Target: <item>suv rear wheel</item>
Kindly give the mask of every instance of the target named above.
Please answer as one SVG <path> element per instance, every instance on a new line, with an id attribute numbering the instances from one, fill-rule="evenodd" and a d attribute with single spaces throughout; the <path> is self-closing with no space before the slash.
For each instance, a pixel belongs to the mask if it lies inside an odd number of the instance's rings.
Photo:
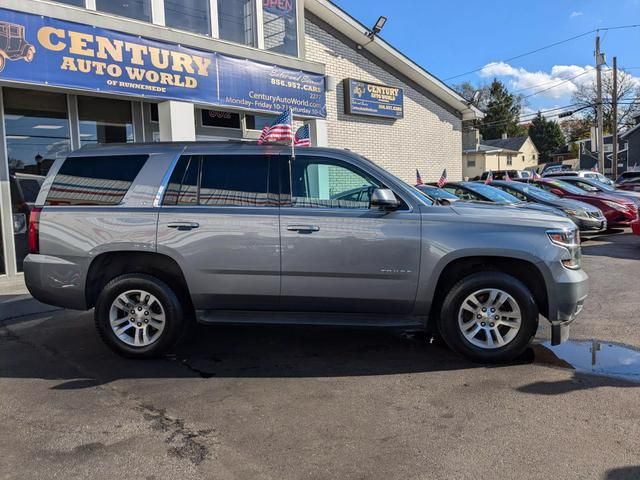
<path id="1" fill-rule="evenodd" d="M 115 278 L 106 285 L 97 299 L 95 310 L 95 323 L 101 337 L 110 349 L 126 357 L 152 357 L 160 354 L 173 345 L 180 337 L 185 327 L 185 317 L 183 307 L 174 291 L 162 281 L 152 276 L 144 274 L 127 274 Z"/>
<path id="2" fill-rule="evenodd" d="M 500 362 L 512 360 L 524 352 L 534 336 L 538 325 L 538 308 L 530 291 L 523 283 L 511 276 L 500 272 L 486 271 L 473 274 L 457 282 L 447 295 L 443 303 L 438 326 L 441 334 L 449 347 L 473 360 L 483 362 Z"/>

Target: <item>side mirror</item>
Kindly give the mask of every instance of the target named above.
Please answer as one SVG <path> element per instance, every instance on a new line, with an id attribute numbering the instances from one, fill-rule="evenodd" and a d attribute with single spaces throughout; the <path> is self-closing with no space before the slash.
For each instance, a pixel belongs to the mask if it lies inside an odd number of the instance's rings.
<path id="1" fill-rule="evenodd" d="M 564 192 L 562 190 L 555 188 L 553 188 L 549 191 L 552 193 L 558 196 L 564 196 Z"/>
<path id="2" fill-rule="evenodd" d="M 437 203 L 442 206 L 448 206 L 452 203 L 450 199 L 439 199 Z"/>
<path id="3" fill-rule="evenodd" d="M 388 189 L 381 188 L 377 188 L 372 191 L 370 202 L 370 207 L 377 207 L 381 209 L 388 210 L 394 210 L 400 207 L 400 203 L 396 197 L 392 190 Z"/>

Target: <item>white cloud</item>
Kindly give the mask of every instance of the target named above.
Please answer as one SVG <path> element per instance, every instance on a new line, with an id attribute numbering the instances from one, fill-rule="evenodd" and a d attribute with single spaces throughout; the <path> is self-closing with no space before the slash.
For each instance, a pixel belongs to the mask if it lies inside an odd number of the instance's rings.
<path id="1" fill-rule="evenodd" d="M 507 83 L 511 91 L 518 93 L 526 97 L 530 95 L 532 99 L 541 100 L 557 100 L 570 98 L 580 85 L 586 82 L 592 82 L 595 77 L 595 70 L 593 66 L 563 65 L 554 65 L 549 72 L 543 71 L 529 71 L 521 67 L 515 67 L 503 62 L 493 62 L 486 65 L 479 73 L 484 77 L 499 77 Z"/>
<path id="2" fill-rule="evenodd" d="M 581 11 L 572 11 L 569 17 L 571 19 L 578 17 L 583 15 L 583 12 Z"/>

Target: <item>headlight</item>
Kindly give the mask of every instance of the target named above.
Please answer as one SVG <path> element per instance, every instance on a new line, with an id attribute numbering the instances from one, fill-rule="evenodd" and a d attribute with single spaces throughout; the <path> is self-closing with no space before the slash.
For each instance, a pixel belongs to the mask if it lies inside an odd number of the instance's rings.
<path id="1" fill-rule="evenodd" d="M 578 214 L 579 213 L 575 210 L 571 209 L 564 209 L 564 212 L 568 215 L 573 216 L 577 216 Z"/>
<path id="2" fill-rule="evenodd" d="M 627 207 L 623 205 L 616 202 L 606 200 L 602 200 L 606 205 L 618 211 L 625 212 L 627 211 Z"/>
<path id="3" fill-rule="evenodd" d="M 581 266 L 581 258 L 580 237 L 578 229 L 572 230 L 548 230 L 547 234 L 551 242 L 556 245 L 564 248 L 568 253 L 568 258 L 562 259 L 561 262 L 566 268 L 573 269 L 579 269 Z"/>

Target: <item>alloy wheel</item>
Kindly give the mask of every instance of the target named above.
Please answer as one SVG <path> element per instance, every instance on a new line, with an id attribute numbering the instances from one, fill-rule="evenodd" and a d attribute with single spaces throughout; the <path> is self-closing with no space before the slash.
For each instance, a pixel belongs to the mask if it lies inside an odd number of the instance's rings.
<path id="1" fill-rule="evenodd" d="M 109 321 L 112 331 L 119 340 L 128 345 L 136 347 L 146 347 L 157 341 L 161 336 L 166 324 L 165 310 L 160 301 L 152 294 L 144 290 L 129 290 L 115 297 L 109 311 Z"/>
<path id="2" fill-rule="evenodd" d="M 474 346 L 485 349 L 495 349 L 503 347 L 510 343 L 517 335 L 522 325 L 522 315 L 519 305 L 511 295 L 501 289 L 485 288 L 474 292 L 467 296 L 460 306 L 458 316 L 458 326 L 465 339 Z"/>

